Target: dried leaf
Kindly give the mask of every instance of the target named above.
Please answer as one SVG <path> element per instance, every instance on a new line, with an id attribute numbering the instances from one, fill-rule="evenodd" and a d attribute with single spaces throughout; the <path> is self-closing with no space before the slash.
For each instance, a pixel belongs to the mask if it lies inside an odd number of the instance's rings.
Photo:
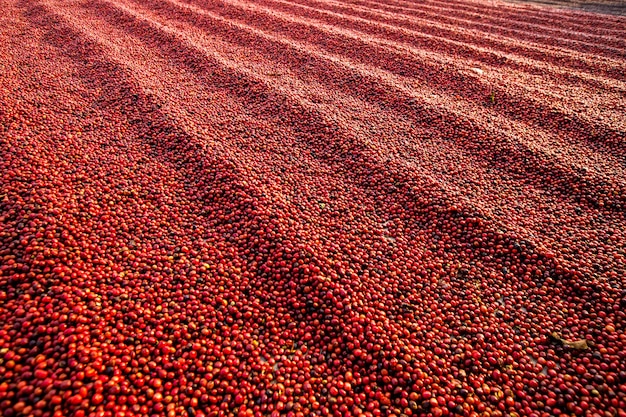
<path id="1" fill-rule="evenodd" d="M 583 339 L 575 341 L 570 341 L 564 340 L 562 341 L 564 345 L 575 349 L 579 349 L 584 350 L 589 349 L 589 346 L 586 339 Z"/>
<path id="2" fill-rule="evenodd" d="M 584 350 L 589 349 L 589 342 L 585 339 L 583 339 L 572 341 L 567 340 L 561 337 L 557 332 L 552 332 L 551 337 L 556 341 L 567 347 L 580 350 Z"/>

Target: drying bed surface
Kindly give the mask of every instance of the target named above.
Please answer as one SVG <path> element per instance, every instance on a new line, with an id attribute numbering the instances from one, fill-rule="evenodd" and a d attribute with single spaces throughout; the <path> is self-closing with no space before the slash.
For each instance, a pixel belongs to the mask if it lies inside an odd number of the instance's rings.
<path id="1" fill-rule="evenodd" d="M 491 1 L 319 0 L 0 0 L 0 411 L 2 416 L 453 416 L 625 416 L 626 405 L 625 271 L 626 212 L 626 20 L 622 17 Z"/>
<path id="2" fill-rule="evenodd" d="M 623 16 L 626 15 L 626 1 L 622 0 L 598 0 L 594 1 L 566 0 L 510 0 L 514 2 L 529 3 L 546 6 L 551 6 L 563 8 L 571 8 L 593 12 L 619 15 Z"/>

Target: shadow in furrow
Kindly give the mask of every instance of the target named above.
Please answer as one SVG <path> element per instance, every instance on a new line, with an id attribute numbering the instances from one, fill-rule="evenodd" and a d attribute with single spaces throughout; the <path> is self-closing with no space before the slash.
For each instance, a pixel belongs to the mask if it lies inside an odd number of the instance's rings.
<path id="1" fill-rule="evenodd" d="M 621 80 L 620 68 L 613 66 L 609 68 L 596 68 L 591 61 L 592 70 L 586 70 L 576 72 L 560 70 L 546 66 L 543 62 L 545 58 L 544 54 L 539 54 L 539 59 L 532 59 L 523 54 L 510 53 L 507 49 L 493 49 L 466 39 L 456 40 L 451 37 L 439 33 L 443 30 L 437 27 L 422 32 L 399 27 L 395 24 L 376 22 L 370 19 L 323 8 L 317 8 L 307 4 L 293 3 L 281 0 L 269 0 L 275 9 L 286 10 L 295 15 L 302 15 L 304 10 L 309 15 L 339 27 L 349 25 L 350 28 L 356 28 L 362 32 L 388 39 L 392 39 L 421 48 L 430 48 L 435 51 L 448 50 L 453 50 L 456 55 L 481 61 L 487 64 L 498 64 L 504 66 L 511 66 L 522 71 L 538 75 L 553 72 L 565 80 L 569 79 L 582 78 L 589 82 L 594 82 L 595 71 L 605 73 L 613 80 Z M 573 59 L 572 63 L 578 67 L 584 63 Z M 546 55 L 555 57 L 559 53 L 550 51 Z"/>
<path id="2" fill-rule="evenodd" d="M 256 14 L 246 10 L 252 17 L 247 21 L 254 22 L 255 27 L 299 41 L 309 42 L 314 38 L 314 45 L 340 56 L 344 56 L 375 68 L 380 68 L 399 76 L 414 78 L 425 83 L 432 83 L 433 79 L 440 78 L 444 81 L 437 86 L 453 96 L 461 95 L 510 118 L 519 119 L 519 108 L 527 109 L 525 115 L 530 116 L 529 122 L 540 129 L 549 120 L 560 131 L 564 131 L 573 136 L 581 136 L 575 139 L 588 145 L 601 152 L 610 149 L 619 160 L 624 156 L 620 149 L 623 144 L 621 137 L 623 132 L 619 129 L 582 119 L 576 114 L 566 113 L 561 109 L 545 105 L 550 98 L 549 94 L 544 100 L 532 95 L 531 91 L 524 92 L 521 97 L 508 92 L 492 81 L 483 81 L 480 77 L 472 76 L 448 69 L 444 64 L 434 64 L 422 59 L 408 58 L 406 53 L 395 48 L 375 45 L 342 35 L 331 33 L 303 22 L 289 22 L 277 19 L 269 19 L 262 13 Z M 245 18 L 235 11 L 227 15 L 237 21 Z M 498 105 L 492 107 L 488 96 L 490 92 L 493 98 L 497 97 Z M 576 84 L 580 84 L 583 80 L 576 80 Z M 596 86 L 600 89 L 607 86 Z"/>
<path id="3" fill-rule="evenodd" d="M 452 143 L 450 138 L 442 138 L 457 146 L 463 145 L 463 149 L 470 152 L 478 159 L 488 159 L 502 162 L 496 165 L 503 168 L 505 173 L 515 168 L 515 178 L 520 168 L 527 174 L 521 182 L 552 191 L 557 190 L 560 194 L 580 204 L 586 205 L 604 212 L 623 211 L 626 207 L 623 195 L 617 192 L 619 185 L 605 180 L 584 178 L 571 170 L 567 170 L 548 160 L 547 155 L 541 155 L 510 138 L 498 141 L 490 139 L 491 135 L 475 124 L 473 120 L 449 113 L 443 109 L 411 103 L 411 98 L 402 92 L 381 84 L 378 80 L 360 74 L 348 73 L 322 58 L 318 58 L 308 53 L 269 39 L 244 31 L 237 27 L 190 13 L 180 12 L 179 17 L 188 21 L 192 19 L 193 24 L 217 34 L 242 47 L 254 46 L 269 61 L 277 60 L 304 79 L 314 77 L 322 85 L 331 85 L 336 89 L 347 94 L 358 92 L 375 106 L 380 106 L 381 101 L 386 103 L 386 107 L 402 114 L 419 124 L 434 126 L 445 122 L 457 136 Z M 256 98 L 256 102 L 250 104 L 250 108 L 270 105 L 271 100 L 266 100 L 262 95 Z M 123 16 L 123 12 L 105 4 L 101 7 L 109 7 L 112 13 L 120 13 L 119 18 L 133 19 L 129 16 Z M 171 41 L 181 44 L 181 48 L 190 48 L 179 39 L 172 38 Z M 283 114 L 282 110 L 271 107 L 269 114 Z M 146 30 L 157 31 L 142 21 L 137 24 L 146 26 Z M 546 185 L 545 178 L 552 178 L 554 182 Z M 489 155 L 485 156 L 485 149 L 489 149 Z M 377 51 L 370 51 L 369 55 L 373 55 Z M 135 31 L 130 26 L 126 30 Z M 177 12 L 168 8 L 168 12 Z M 343 152 L 339 147 L 337 152 Z M 278 49 L 282 53 L 275 53 Z"/>
<path id="4" fill-rule="evenodd" d="M 225 74 L 220 74 L 219 78 L 231 89 L 229 93 L 242 94 L 237 90 L 237 85 L 243 86 L 246 93 L 239 98 L 248 100 L 247 108 L 260 110 L 259 117 L 267 117 L 267 113 L 263 111 L 267 101 L 265 93 L 257 91 L 258 88 L 267 89 L 262 83 L 250 79 L 242 80 L 241 75 L 234 72 L 232 83 Z M 211 66 L 207 67 L 206 58 L 199 57 L 196 51 L 178 40 L 172 35 L 166 35 L 167 42 L 162 45 L 169 50 L 172 43 L 180 46 L 165 54 L 176 60 L 180 60 L 180 54 L 189 56 L 180 62 L 187 65 L 199 74 L 214 73 L 215 69 Z M 337 132 L 336 127 L 323 124 L 318 121 L 325 119 L 323 115 L 316 115 L 307 109 L 302 109 L 299 105 L 293 104 L 297 107 L 296 115 L 311 114 L 310 118 L 298 119 L 296 126 L 305 121 L 307 126 L 301 126 L 295 129 L 314 134 L 307 140 L 315 146 L 325 143 L 323 137 L 316 142 L 315 137 L 319 137 L 319 132 Z M 356 168 L 353 163 L 354 159 L 358 160 L 358 153 L 366 149 L 358 141 L 353 144 L 358 151 L 346 153 L 344 146 L 331 147 L 340 144 L 332 143 L 330 150 L 334 156 L 338 155 L 345 159 L 350 171 Z M 283 121 L 288 121 L 284 117 L 294 113 L 294 108 L 287 104 L 287 100 L 275 107 L 271 107 L 272 113 L 281 115 Z M 128 28 L 131 32 L 140 27 L 144 27 L 137 34 L 141 35 L 144 30 L 149 32 L 157 30 L 147 23 L 137 22 Z M 159 36 L 163 39 L 163 33 Z M 192 55 L 193 61 L 189 60 Z M 277 98 L 273 93 L 272 97 Z M 206 81 L 211 83 L 210 79 Z M 312 125 L 313 129 L 309 131 Z"/>
<path id="5" fill-rule="evenodd" d="M 565 131 L 579 142 L 587 143 L 591 147 L 601 152 L 608 150 L 621 159 L 623 154 L 618 150 L 623 144 L 621 130 L 601 123 L 595 123 L 584 119 L 571 111 L 567 113 L 558 107 L 545 105 L 551 98 L 549 91 L 535 92 L 526 90 L 520 94 L 513 94 L 506 91 L 497 82 L 485 80 L 475 75 L 469 76 L 458 71 L 447 69 L 445 64 L 434 64 L 425 60 L 407 59 L 406 53 L 393 47 L 381 47 L 349 37 L 332 33 L 302 22 L 282 22 L 283 19 L 269 19 L 262 13 L 256 14 L 248 10 L 242 11 L 253 16 L 250 20 L 257 27 L 279 33 L 287 38 L 308 42 L 315 38 L 316 45 L 336 54 L 346 56 L 376 68 L 381 68 L 393 74 L 406 77 L 417 78 L 423 82 L 430 83 L 433 79 L 441 77 L 446 81 L 439 84 L 445 91 L 454 96 L 460 94 L 471 99 L 484 107 L 488 107 L 510 118 L 520 119 L 518 108 L 525 108 L 533 126 L 543 128 L 549 120 L 558 131 Z M 229 17 L 237 21 L 243 18 L 236 8 L 232 13 L 226 13 Z M 576 79 L 574 86 L 584 81 Z M 522 83 L 521 87 L 527 90 L 529 87 Z M 605 89 L 605 85 L 595 86 L 600 89 Z M 492 106 L 495 102 L 497 96 L 498 106 Z M 220 14 L 225 13 L 225 8 L 221 8 Z M 583 80 L 588 84 L 594 81 Z M 352 43 L 346 48 L 348 42 Z"/>
<path id="6" fill-rule="evenodd" d="M 441 38 L 469 45 L 473 47 L 487 48 L 542 62 L 548 60 L 556 65 L 582 71 L 588 74 L 601 75 L 620 80 L 623 71 L 616 62 L 604 62 L 598 57 L 586 57 L 581 55 L 579 50 L 570 54 L 564 53 L 563 49 L 540 49 L 533 45 L 523 45 L 518 40 L 512 41 L 501 38 L 494 38 L 492 34 L 476 32 L 463 32 L 458 24 L 450 26 L 442 22 L 433 23 L 419 19 L 414 19 L 407 21 L 407 18 L 396 14 L 391 16 L 387 14 L 370 10 L 346 6 L 329 1 L 306 3 L 307 9 L 311 7 L 320 12 L 331 12 L 345 17 L 362 19 L 373 24 L 381 23 L 400 29 L 407 29 L 419 34 L 435 35 Z"/>
<path id="7" fill-rule="evenodd" d="M 464 2 L 455 3 L 454 9 L 448 3 L 437 1 L 428 1 L 417 7 L 427 7 L 456 13 L 462 13 L 473 16 L 501 21 L 508 25 L 515 23 L 520 24 L 519 19 L 513 19 L 512 16 L 517 16 L 521 13 L 534 23 L 522 22 L 525 24 L 540 28 L 554 28 L 556 18 L 560 26 L 568 25 L 567 31 L 576 33 L 597 35 L 601 36 L 610 33 L 621 34 L 624 30 L 616 30 L 615 22 L 619 22 L 622 18 L 617 16 L 600 15 L 577 11 L 571 11 L 560 9 L 544 8 L 522 5 L 518 5 L 502 2 L 488 4 L 489 8 L 487 13 L 485 9 L 486 3 L 482 5 Z M 389 4 L 399 4 L 407 6 L 407 2 L 392 0 Z M 416 5 L 409 2 L 408 6 L 414 7 Z"/>
<path id="8" fill-rule="evenodd" d="M 505 35 L 510 40 L 514 41 L 519 39 L 547 47 L 554 47 L 571 52 L 576 52 L 580 51 L 609 58 L 622 51 L 624 46 L 618 39 L 603 37 L 595 38 L 595 42 L 590 41 L 590 35 L 585 35 L 576 39 L 571 36 L 564 36 L 563 31 L 557 28 L 550 28 L 546 27 L 539 29 L 535 27 L 520 26 L 517 21 L 510 20 L 506 25 L 489 23 L 490 16 L 475 16 L 472 20 L 471 16 L 448 14 L 422 6 L 420 9 L 398 6 L 394 6 L 384 3 L 365 1 L 358 1 L 353 3 L 371 10 L 396 14 L 404 18 L 411 18 L 424 19 L 430 22 L 436 22 L 440 20 L 447 23 L 472 30 L 478 30 L 485 34 L 494 35 Z"/>

